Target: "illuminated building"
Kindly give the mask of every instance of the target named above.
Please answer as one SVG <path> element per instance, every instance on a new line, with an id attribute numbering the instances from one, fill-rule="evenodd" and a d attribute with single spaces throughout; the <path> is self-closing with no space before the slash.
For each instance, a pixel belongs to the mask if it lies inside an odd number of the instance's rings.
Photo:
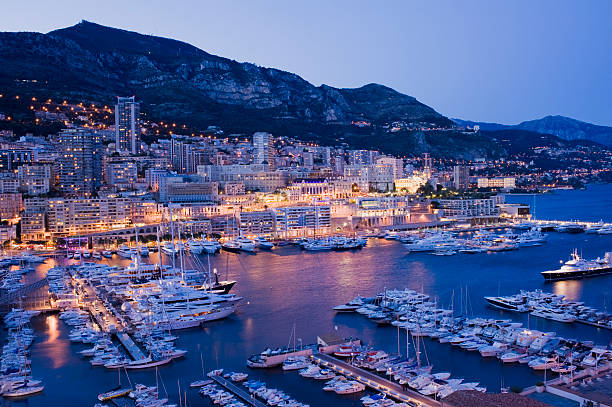
<path id="1" fill-rule="evenodd" d="M 116 151 L 125 153 L 138 154 L 140 146 L 140 122 L 139 118 L 140 112 L 140 107 L 139 103 L 135 102 L 135 96 L 130 97 L 117 97 L 117 103 L 115 106 L 115 141 Z"/>
<path id="2" fill-rule="evenodd" d="M 87 197 L 92 195 L 101 184 L 102 169 L 101 162 L 101 153 L 102 149 L 100 136 L 90 131 L 83 129 L 66 129 L 58 134 L 59 156 L 56 162 L 59 179 L 59 185 L 58 189 L 66 196 L 78 196 Z"/>

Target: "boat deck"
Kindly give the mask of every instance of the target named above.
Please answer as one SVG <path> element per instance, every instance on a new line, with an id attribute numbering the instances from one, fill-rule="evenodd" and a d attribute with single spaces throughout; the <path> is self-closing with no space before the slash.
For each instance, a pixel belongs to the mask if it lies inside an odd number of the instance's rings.
<path id="1" fill-rule="evenodd" d="M 239 386 L 224 378 L 217 375 L 209 377 L 228 391 L 232 393 L 238 397 L 244 402 L 249 405 L 255 407 L 267 407 L 267 405 L 257 399 L 249 393 Z"/>
<path id="2" fill-rule="evenodd" d="M 326 354 L 317 353 L 311 357 L 317 364 L 322 365 L 359 382 L 373 389 L 386 394 L 389 397 L 404 402 L 415 401 L 424 406 L 433 407 L 441 407 L 441 403 L 419 393 L 409 389 L 405 389 L 399 384 L 381 377 L 375 374 L 357 367 Z"/>
<path id="3" fill-rule="evenodd" d="M 116 332 L 116 336 L 119 341 L 123 346 L 132 358 L 136 361 L 145 359 L 146 357 L 128 334 L 124 332 Z"/>

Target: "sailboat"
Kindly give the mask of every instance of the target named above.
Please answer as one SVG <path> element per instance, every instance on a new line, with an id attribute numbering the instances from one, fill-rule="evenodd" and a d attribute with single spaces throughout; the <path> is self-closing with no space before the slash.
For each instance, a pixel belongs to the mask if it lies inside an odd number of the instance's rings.
<path id="1" fill-rule="evenodd" d="M 193 388 L 202 387 L 213 383 L 213 380 L 204 378 L 206 377 L 204 369 L 204 366 L 202 354 L 200 351 L 201 364 L 202 374 L 203 379 L 201 380 L 197 380 L 191 383 L 189 386 Z"/>

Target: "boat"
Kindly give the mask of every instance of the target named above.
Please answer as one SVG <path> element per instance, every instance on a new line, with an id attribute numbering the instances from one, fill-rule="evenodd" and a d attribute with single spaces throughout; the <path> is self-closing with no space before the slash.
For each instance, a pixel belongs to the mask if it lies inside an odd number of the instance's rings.
<path id="1" fill-rule="evenodd" d="M 252 253 L 255 252 L 255 243 L 254 241 L 243 236 L 239 236 L 239 237 L 235 239 L 235 241 L 238 245 L 240 250 L 243 251 Z"/>
<path id="2" fill-rule="evenodd" d="M 546 281 L 551 281 L 582 278 L 603 275 L 612 273 L 612 252 L 606 252 L 603 259 L 601 257 L 594 260 L 586 260 L 581 257 L 575 249 L 571 254 L 570 260 L 566 261 L 560 269 L 541 272 L 542 275 Z"/>
<path id="3" fill-rule="evenodd" d="M 238 252 L 242 249 L 239 243 L 233 240 L 231 240 L 225 242 L 221 245 L 222 249 L 229 252 Z"/>
<path id="4" fill-rule="evenodd" d="M 198 380 L 191 383 L 190 382 L 190 387 L 194 388 L 206 386 L 211 384 L 215 382 L 214 381 L 210 379 L 204 379 L 202 380 Z"/>
<path id="5" fill-rule="evenodd" d="M 112 390 L 98 395 L 98 400 L 102 402 L 108 401 L 117 398 L 126 396 L 134 389 L 130 388 L 120 388 L 118 389 Z"/>
<path id="6" fill-rule="evenodd" d="M 102 256 L 106 258 L 112 258 L 113 255 L 111 251 L 107 250 L 105 250 L 102 252 Z"/>
<path id="7" fill-rule="evenodd" d="M 13 389 L 8 390 L 3 392 L 2 396 L 9 398 L 14 398 L 23 397 L 38 393 L 44 390 L 44 385 L 35 385 L 28 383 Z"/>
<path id="8" fill-rule="evenodd" d="M 263 249 L 272 249 L 274 246 L 274 244 L 263 237 L 259 236 L 257 236 L 257 237 L 253 239 L 253 241 L 258 248 Z"/>
<path id="9" fill-rule="evenodd" d="M 511 296 L 503 297 L 499 296 L 495 297 L 486 296 L 485 299 L 489 304 L 491 306 L 499 309 L 517 312 L 528 312 L 532 308 L 525 304 L 525 301 L 517 296 Z"/>

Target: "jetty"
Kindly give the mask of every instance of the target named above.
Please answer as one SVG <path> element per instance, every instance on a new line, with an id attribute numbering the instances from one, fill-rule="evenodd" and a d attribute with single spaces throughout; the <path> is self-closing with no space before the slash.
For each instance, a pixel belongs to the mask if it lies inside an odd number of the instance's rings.
<path id="1" fill-rule="evenodd" d="M 139 347 L 135 343 L 129 335 L 125 332 L 116 332 L 115 335 L 119 341 L 126 350 L 131 357 L 136 361 L 140 360 L 144 360 L 146 358 Z"/>
<path id="2" fill-rule="evenodd" d="M 259 400 L 239 386 L 226 379 L 221 376 L 217 375 L 212 375 L 209 377 L 218 384 L 241 399 L 245 404 L 255 407 L 267 407 L 267 405 Z"/>
<path id="3" fill-rule="evenodd" d="M 328 355 L 320 353 L 316 353 L 311 356 L 312 360 L 316 363 L 332 370 L 349 378 L 357 381 L 375 390 L 385 394 L 389 397 L 404 402 L 416 402 L 420 405 L 430 407 L 442 407 L 441 403 L 435 400 L 392 381 L 386 379 L 373 373 L 357 367 Z"/>

